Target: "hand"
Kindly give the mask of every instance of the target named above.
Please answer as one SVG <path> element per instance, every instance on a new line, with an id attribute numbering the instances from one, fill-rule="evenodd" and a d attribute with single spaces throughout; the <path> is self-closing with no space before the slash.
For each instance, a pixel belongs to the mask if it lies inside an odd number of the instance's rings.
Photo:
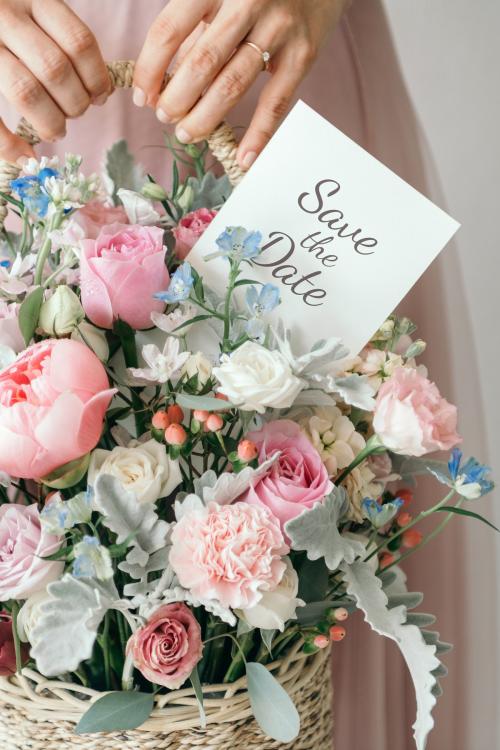
<path id="1" fill-rule="evenodd" d="M 30 122 L 43 140 L 53 141 L 65 135 L 66 119 L 82 115 L 91 103 L 103 104 L 110 92 L 110 82 L 106 67 L 93 34 L 62 0 L 0 0 L 0 91 L 16 110 Z M 8 130 L 0 119 L 0 158 L 14 163 L 21 157 L 34 155 L 31 147 Z"/>
<path id="2" fill-rule="evenodd" d="M 243 42 L 250 41 L 271 54 L 270 70 L 271 76 L 262 93 L 249 128 L 238 150 L 238 161 L 243 168 L 249 168 L 271 137 L 287 111 L 295 91 L 314 61 L 327 34 L 339 19 L 348 0 L 171 0 L 152 25 L 137 63 L 134 81 L 134 101 L 139 106 L 155 106 L 159 121 L 177 123 L 176 135 L 184 143 L 196 142 L 208 136 L 252 85 L 263 69 L 263 61 L 258 51 Z M 165 91 L 161 93 L 165 72 L 179 52 L 174 74 Z"/>

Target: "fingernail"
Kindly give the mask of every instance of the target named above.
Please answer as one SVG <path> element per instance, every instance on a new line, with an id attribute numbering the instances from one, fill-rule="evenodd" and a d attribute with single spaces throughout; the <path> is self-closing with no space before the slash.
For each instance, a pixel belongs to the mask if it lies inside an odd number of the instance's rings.
<path id="1" fill-rule="evenodd" d="M 52 136 L 51 136 L 46 140 L 49 142 L 54 143 L 59 141 L 63 139 L 66 135 L 66 131 L 63 132 Z"/>
<path id="2" fill-rule="evenodd" d="M 184 144 L 189 144 L 192 139 L 191 140 L 191 135 L 183 128 L 177 128 L 176 131 L 176 136 L 178 140 L 179 141 Z"/>
<path id="3" fill-rule="evenodd" d="M 93 100 L 93 104 L 97 106 L 101 106 L 105 104 L 109 97 L 109 94 L 106 92 L 97 97 Z"/>
<path id="4" fill-rule="evenodd" d="M 257 158 L 258 154 L 256 152 L 252 151 L 247 153 L 244 157 L 242 161 L 242 165 L 245 170 L 247 170 L 250 168 Z"/>
<path id="5" fill-rule="evenodd" d="M 146 103 L 146 95 L 144 91 L 138 87 L 134 87 L 133 94 L 133 103 L 138 107 L 144 107 Z"/>
<path id="6" fill-rule="evenodd" d="M 170 118 L 164 110 L 160 108 L 159 107 L 156 111 L 156 115 L 159 121 L 165 124 L 167 124 L 170 122 Z"/>
<path id="7" fill-rule="evenodd" d="M 23 169 L 29 160 L 29 157 L 22 155 L 16 160 L 16 164 L 22 169 Z"/>

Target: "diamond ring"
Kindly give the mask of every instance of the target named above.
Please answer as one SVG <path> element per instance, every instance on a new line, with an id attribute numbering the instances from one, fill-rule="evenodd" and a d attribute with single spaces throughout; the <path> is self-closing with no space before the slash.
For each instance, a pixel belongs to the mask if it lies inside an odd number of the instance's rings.
<path id="1" fill-rule="evenodd" d="M 265 51 L 260 48 L 256 43 L 250 41 L 246 41 L 242 43 L 249 46 L 253 49 L 260 55 L 263 63 L 263 69 L 267 71 L 269 68 L 271 57 L 270 51 Z"/>

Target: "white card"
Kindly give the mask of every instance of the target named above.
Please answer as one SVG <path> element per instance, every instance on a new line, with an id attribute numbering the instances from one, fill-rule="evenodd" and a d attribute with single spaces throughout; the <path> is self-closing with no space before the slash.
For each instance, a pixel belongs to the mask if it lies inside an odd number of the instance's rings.
<path id="1" fill-rule="evenodd" d="M 227 226 L 240 226 L 262 232 L 264 251 L 251 265 L 243 268 L 243 276 L 265 283 L 271 282 L 280 288 L 282 302 L 270 316 L 271 321 L 281 318 L 293 332 L 294 340 L 303 349 L 321 337 L 333 336 L 340 337 L 353 355 L 360 351 L 458 229 L 459 224 L 304 103 L 299 101 L 259 158 L 190 253 L 188 259 L 209 286 L 223 296 L 226 286 L 228 266 L 224 258 L 205 261 L 203 257 L 217 251 L 216 240 Z"/>

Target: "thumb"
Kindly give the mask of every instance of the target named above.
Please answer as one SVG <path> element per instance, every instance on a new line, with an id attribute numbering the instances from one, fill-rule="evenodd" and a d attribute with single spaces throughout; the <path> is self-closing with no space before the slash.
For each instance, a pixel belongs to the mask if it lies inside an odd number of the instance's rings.
<path id="1" fill-rule="evenodd" d="M 0 118 L 0 159 L 13 164 L 24 158 L 29 158 L 35 155 L 32 147 L 23 139 L 10 131 Z"/>

